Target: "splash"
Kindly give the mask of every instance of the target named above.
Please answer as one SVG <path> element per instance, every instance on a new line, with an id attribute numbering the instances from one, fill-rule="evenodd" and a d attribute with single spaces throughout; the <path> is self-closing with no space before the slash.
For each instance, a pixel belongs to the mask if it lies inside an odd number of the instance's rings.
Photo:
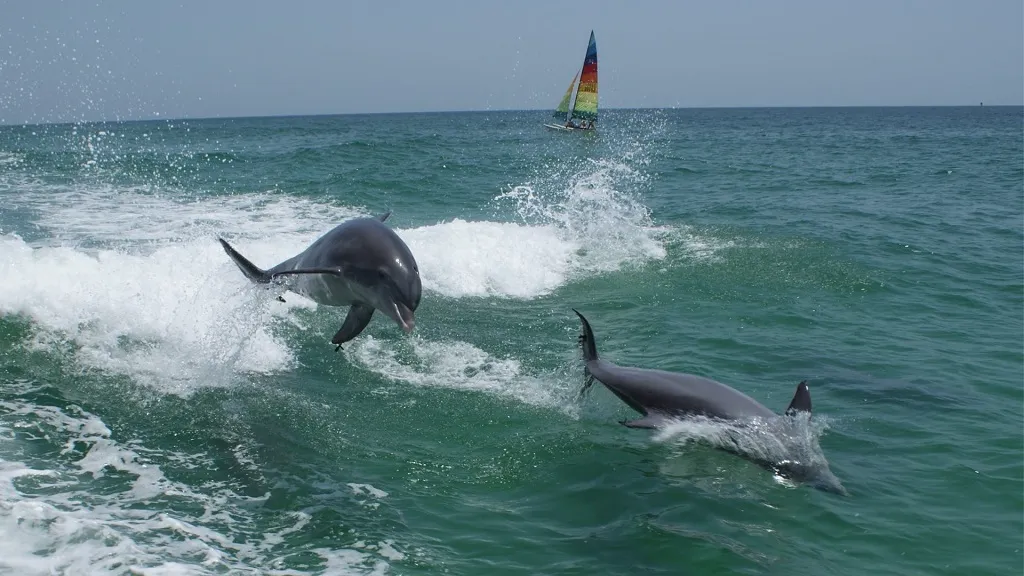
<path id="1" fill-rule="evenodd" d="M 318 306 L 298 296 L 277 303 L 269 292 L 251 286 L 225 256 L 214 238 L 224 236 L 258 266 L 269 267 L 297 253 L 334 226 L 353 217 L 372 215 L 363 207 L 345 205 L 334 200 L 290 196 L 272 191 L 222 196 L 199 196 L 173 187 L 116 185 L 85 178 L 73 184 L 43 182 L 9 172 L 0 183 L 35 226 L 23 236 L 0 234 L 0 315 L 26 318 L 32 326 L 32 338 L 22 344 L 32 349 L 71 350 L 77 366 L 123 375 L 168 393 L 188 395 L 201 386 L 231 386 L 246 373 L 268 374 L 292 369 L 297 354 L 281 329 L 304 324 L 299 310 L 315 310 Z M 455 220 L 395 230 L 409 244 L 420 265 L 425 291 L 437 298 L 489 297 L 535 299 L 579 279 L 664 258 L 664 230 L 655 226 L 635 190 L 647 178 L 624 161 L 587 160 L 567 176 L 558 173 L 539 184 L 515 187 L 494 199 L 495 205 L 512 203 L 515 222 Z M 415 351 L 426 355 L 431 346 L 423 342 Z"/>
<path id="2" fill-rule="evenodd" d="M 716 262 L 722 259 L 721 252 L 739 246 L 735 240 L 722 238 L 700 232 L 691 226 L 681 226 L 673 241 L 680 243 L 682 253 L 690 262 Z"/>
<path id="3" fill-rule="evenodd" d="M 298 296 L 289 296 L 284 304 L 275 300 L 272 293 L 246 281 L 211 238 L 134 250 L 116 249 L 85 250 L 71 247 L 33 247 L 15 235 L 0 236 L 0 316 L 22 317 L 30 321 L 32 334 L 21 346 L 46 353 L 70 350 L 79 369 L 123 375 L 160 392 L 188 397 L 201 388 L 234 386 L 251 374 L 273 374 L 292 369 L 296 361 L 295 345 L 280 328 L 303 329 L 309 311 L 316 311 L 318 305 Z M 365 335 L 346 348 L 350 360 L 386 377 L 418 385 L 452 387 L 485 391 L 535 405 L 558 406 L 566 404 L 548 379 L 527 374 L 516 358 L 498 358 L 464 341 L 431 342 L 417 337 L 394 344 Z M 303 249 L 314 236 L 293 232 L 280 237 L 243 241 L 245 254 L 259 264 L 275 263 Z M 460 276 L 430 276 L 430 250 L 421 262 L 426 284 L 433 290 L 468 291 L 450 283 Z M 509 277 L 508 284 L 492 283 L 490 289 L 521 295 L 523 289 Z M 460 261 L 466 276 L 474 278 L 470 259 Z"/>
<path id="4" fill-rule="evenodd" d="M 681 447 L 691 443 L 704 443 L 737 454 L 768 467 L 785 478 L 808 482 L 825 490 L 846 494 L 845 490 L 837 478 L 832 474 L 819 442 L 820 438 L 828 428 L 828 420 L 820 416 L 812 418 L 806 412 L 792 417 L 783 417 L 739 423 L 701 417 L 692 417 L 675 420 L 659 430 L 654 437 L 655 441 Z"/>
<path id="5" fill-rule="evenodd" d="M 283 239 L 287 242 L 309 240 L 350 218 L 369 215 L 365 210 L 311 199 L 281 195 L 271 191 L 196 199 L 178 190 L 139 186 L 38 184 L 31 181 L 11 182 L 9 177 L 5 187 L 16 191 L 16 204 L 32 211 L 34 224 L 53 233 L 49 243 L 89 246 L 143 247 L 158 244 L 209 241 L 218 235 L 256 239 Z"/>
<path id="6" fill-rule="evenodd" d="M 276 328 L 283 324 L 302 325 L 296 310 L 317 308 L 302 297 L 288 298 L 286 306 L 274 301 L 269 293 L 253 288 L 231 264 L 214 239 L 226 235 L 256 264 L 267 268 L 299 252 L 331 227 L 352 217 L 370 215 L 362 208 L 268 192 L 195 198 L 175 190 L 146 187 L 121 187 L 105 184 L 44 184 L 32 181 L 14 182 L 7 178 L 3 186 L 15 191 L 18 208 L 28 213 L 42 234 L 29 241 L 10 233 L 0 237 L 0 315 L 27 317 L 35 332 L 29 347 L 48 349 L 69 343 L 80 366 L 125 375 L 168 392 L 187 395 L 199 386 L 230 385 L 240 372 L 272 373 L 293 367 L 295 353 Z M 624 164 L 600 161 L 578 175 L 564 192 L 549 199 L 520 187 L 498 198 L 514 201 L 523 222 L 451 221 L 395 231 L 410 245 L 419 262 L 426 292 L 453 298 L 488 296 L 529 299 L 550 293 L 574 279 L 665 255 L 645 208 L 630 195 L 615 191 L 615 183 L 638 176 Z"/>
<path id="7" fill-rule="evenodd" d="M 669 229 L 655 226 L 646 207 L 633 194 L 617 189 L 620 185 L 644 180 L 643 175 L 622 162 L 595 159 L 568 176 L 568 184 L 560 184 L 565 176 L 558 173 L 538 185 L 528 184 L 515 186 L 493 198 L 496 206 L 510 205 L 516 222 L 472 222 L 458 219 L 429 226 L 399 231 L 400 236 L 409 244 L 420 264 L 425 286 L 449 297 L 493 296 L 529 299 L 547 294 L 572 281 L 588 276 L 610 272 L 665 257 L 664 240 Z"/>
<path id="8" fill-rule="evenodd" d="M 601 273 L 618 270 L 625 265 L 663 259 L 666 253 L 663 243 L 670 229 L 654 225 L 648 208 L 638 200 L 636 195 L 619 188 L 634 186 L 645 181 L 644 175 L 623 162 L 607 160 L 587 160 L 582 168 L 568 176 L 568 185 L 562 187 L 547 181 L 513 187 L 495 198 L 497 204 L 510 203 L 520 221 L 549 228 L 563 242 L 572 248 L 574 256 L 565 270 L 567 276 Z"/>
<path id="9" fill-rule="evenodd" d="M 543 378 L 528 374 L 516 358 L 498 358 L 466 342 L 456 341 L 431 342 L 420 337 L 412 337 L 395 346 L 368 336 L 357 341 L 346 349 L 346 354 L 351 361 L 387 378 L 419 386 L 481 391 L 517 400 L 530 405 L 548 407 L 565 406 L 564 387 Z"/>
<path id="10" fill-rule="evenodd" d="M 170 245 L 144 255 L 104 249 L 92 254 L 68 247 L 32 248 L 15 235 L 0 236 L 0 315 L 24 316 L 32 321 L 35 335 L 25 346 L 48 351 L 62 342 L 73 342 L 74 354 L 82 367 L 132 376 L 136 381 L 157 387 L 165 392 L 187 395 L 198 386 L 230 384 L 234 372 L 268 373 L 288 368 L 293 363 L 293 352 L 271 331 L 271 319 L 284 316 L 301 302 L 276 305 L 263 293 L 247 285 L 213 244 Z"/>

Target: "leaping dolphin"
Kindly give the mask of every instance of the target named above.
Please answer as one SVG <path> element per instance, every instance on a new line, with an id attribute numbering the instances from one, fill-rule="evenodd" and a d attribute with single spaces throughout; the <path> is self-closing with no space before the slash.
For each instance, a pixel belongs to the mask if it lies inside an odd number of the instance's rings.
<path id="1" fill-rule="evenodd" d="M 291 276 L 286 284 L 287 288 L 320 304 L 330 306 L 351 306 L 341 327 L 330 341 L 338 346 L 356 337 L 369 323 L 375 310 L 379 310 L 396 322 L 408 334 L 415 326 L 414 312 L 420 302 L 422 287 L 417 264 L 409 248 L 394 231 L 382 223 L 392 214 L 388 212 L 377 218 L 358 218 L 344 222 L 322 236 L 301 253 L 267 270 L 260 269 L 244 257 L 222 238 L 218 238 L 223 248 L 247 278 L 256 283 L 266 284 Z"/>
<path id="2" fill-rule="evenodd" d="M 582 333 L 579 338 L 585 364 L 586 381 L 580 392 L 582 396 L 596 379 L 626 404 L 641 414 L 641 419 L 619 421 L 627 427 L 653 429 L 689 416 L 701 416 L 740 424 L 759 421 L 771 427 L 779 424 L 780 416 L 747 395 L 725 384 L 701 376 L 657 370 L 620 366 L 599 358 L 591 325 L 581 313 L 573 309 L 582 322 Z M 810 481 L 816 488 L 846 495 L 845 490 L 829 469 L 823 456 L 812 454 L 803 446 L 792 447 L 791 451 L 799 453 L 751 454 L 736 446 L 732 448 L 723 447 L 795 480 Z M 806 381 L 801 381 L 784 415 L 790 420 L 801 413 L 810 413 L 812 408 L 810 395 Z"/>

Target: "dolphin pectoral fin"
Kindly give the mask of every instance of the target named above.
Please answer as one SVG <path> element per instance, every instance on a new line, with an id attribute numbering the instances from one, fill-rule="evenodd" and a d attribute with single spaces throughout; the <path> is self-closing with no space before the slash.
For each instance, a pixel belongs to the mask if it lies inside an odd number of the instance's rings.
<path id="1" fill-rule="evenodd" d="M 392 211 L 388 211 L 378 216 L 378 220 L 381 222 L 385 222 L 390 215 L 391 215 Z"/>
<path id="2" fill-rule="evenodd" d="M 272 273 L 269 277 L 271 280 L 276 279 L 282 276 L 293 275 L 316 274 L 322 274 L 338 276 L 343 276 L 345 271 L 340 267 L 335 267 L 333 268 L 304 268 L 288 270 Z"/>
<path id="3" fill-rule="evenodd" d="M 805 380 L 799 383 L 794 396 L 791 402 L 785 412 L 786 416 L 792 416 L 799 412 L 806 412 L 810 413 L 812 410 L 812 405 L 809 390 Z"/>
<path id="4" fill-rule="evenodd" d="M 664 418 L 652 414 L 650 414 L 639 419 L 629 421 L 625 420 L 621 420 L 619 423 L 627 427 L 643 429 L 655 429 L 661 427 L 664 423 Z"/>
<path id="5" fill-rule="evenodd" d="M 349 311 L 342 326 L 332 338 L 331 343 L 337 345 L 340 350 L 340 345 L 354 338 L 363 331 L 370 321 L 374 312 L 374 308 L 372 307 L 359 304 L 355 304 L 351 306 Z"/>

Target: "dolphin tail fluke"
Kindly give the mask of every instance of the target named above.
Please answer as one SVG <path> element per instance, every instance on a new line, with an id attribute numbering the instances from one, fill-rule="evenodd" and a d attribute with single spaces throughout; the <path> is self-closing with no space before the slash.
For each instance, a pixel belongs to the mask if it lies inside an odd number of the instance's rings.
<path id="1" fill-rule="evenodd" d="M 267 271 L 260 269 L 239 253 L 225 240 L 217 238 L 225 251 L 247 278 L 256 283 L 271 283 L 272 277 Z"/>
<path id="2" fill-rule="evenodd" d="M 585 317 L 574 308 L 573 311 L 580 319 L 582 323 L 582 333 L 579 338 L 579 341 L 583 351 L 583 357 L 585 362 L 590 362 L 598 359 L 598 355 L 593 333 L 591 327 Z"/>
<path id="3" fill-rule="evenodd" d="M 806 412 L 810 413 L 812 410 L 812 405 L 809 390 L 805 380 L 799 383 L 794 396 L 789 406 L 784 413 L 788 416 L 792 416 L 799 412 Z"/>
<path id="4" fill-rule="evenodd" d="M 597 360 L 597 353 L 592 330 L 588 322 L 581 313 L 573 309 L 582 322 L 582 332 L 578 339 L 583 352 L 583 356 L 585 363 L 585 374 L 586 380 L 579 393 L 579 398 L 583 398 L 587 391 L 592 386 L 595 379 L 589 368 L 589 363 Z"/>

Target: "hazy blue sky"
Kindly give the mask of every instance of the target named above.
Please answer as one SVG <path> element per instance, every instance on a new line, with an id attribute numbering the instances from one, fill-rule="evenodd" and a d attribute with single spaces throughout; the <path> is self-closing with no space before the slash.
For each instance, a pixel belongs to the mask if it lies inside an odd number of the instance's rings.
<path id="1" fill-rule="evenodd" d="M 500 2 L 464 0 L 111 1 L 0 0 L 0 123 L 109 119 L 451 110 L 553 108 L 582 61 L 590 29 L 597 31 L 601 107 L 654 107 L 1013 104 L 1024 104 L 1024 11 L 1021 0 L 654 0 L 549 2 L 526 0 Z"/>

